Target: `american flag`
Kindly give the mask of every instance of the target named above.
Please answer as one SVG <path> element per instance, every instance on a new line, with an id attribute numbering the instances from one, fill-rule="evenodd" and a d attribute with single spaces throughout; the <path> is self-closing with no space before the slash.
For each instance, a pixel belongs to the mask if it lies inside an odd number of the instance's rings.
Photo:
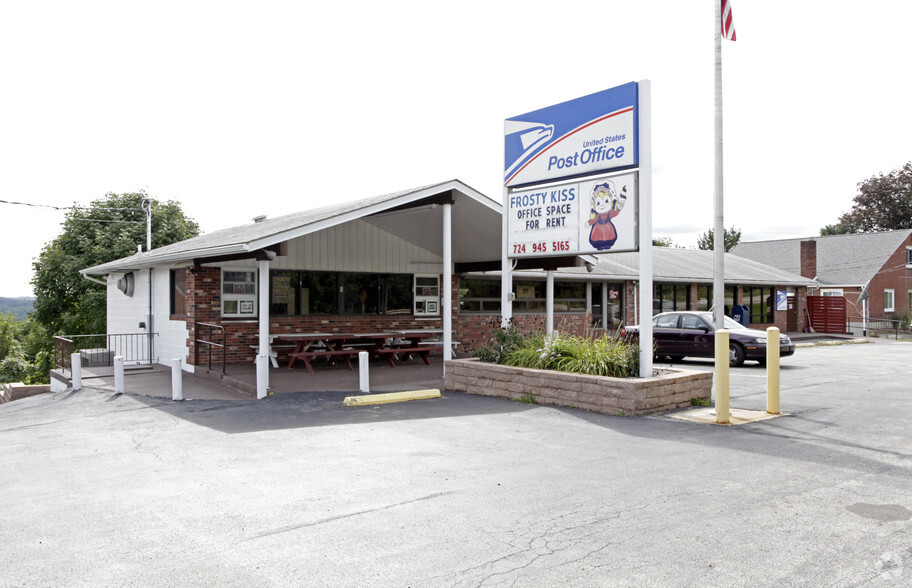
<path id="1" fill-rule="evenodd" d="M 730 0 L 721 0 L 721 33 L 724 38 L 732 41 L 736 41 L 736 32 L 733 23 L 733 19 Z"/>

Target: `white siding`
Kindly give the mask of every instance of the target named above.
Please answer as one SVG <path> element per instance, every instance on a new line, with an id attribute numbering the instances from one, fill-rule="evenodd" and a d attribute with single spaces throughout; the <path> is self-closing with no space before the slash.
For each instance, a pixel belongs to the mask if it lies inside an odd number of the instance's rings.
<path id="1" fill-rule="evenodd" d="M 157 362 L 170 366 L 172 359 L 181 359 L 183 368 L 187 370 L 187 361 L 189 353 L 187 342 L 189 335 L 185 320 L 170 320 L 170 269 L 165 266 L 154 269 L 153 292 L 154 305 L 153 309 L 155 319 L 153 327 L 158 336 L 156 340 L 156 351 Z"/>
<path id="2" fill-rule="evenodd" d="M 148 270 L 134 272 L 134 291 L 131 297 L 118 290 L 117 283 L 125 274 L 110 274 L 107 279 L 107 335 L 148 334 L 148 329 L 139 328 L 139 322 L 144 322 L 148 328 L 148 302 L 149 298 L 148 285 Z M 148 360 L 149 355 L 147 338 L 143 337 L 127 338 L 109 337 L 109 346 L 116 355 L 123 355 L 130 364 L 142 359 Z"/>
<path id="3" fill-rule="evenodd" d="M 417 246 L 363 221 L 359 220 L 292 240 L 288 245 L 288 254 L 276 258 L 270 265 L 271 269 L 302 269 L 320 271 L 342 271 L 388 273 L 442 273 L 442 257 Z M 224 266 L 257 268 L 257 263 L 254 259 L 217 265 Z"/>
<path id="4" fill-rule="evenodd" d="M 170 305 L 170 274 L 167 266 L 153 269 L 153 287 L 152 291 L 154 320 L 151 326 L 158 336 L 154 338 L 153 361 L 169 365 L 172 359 L 181 358 L 185 365 L 189 352 L 187 346 L 188 331 L 184 321 L 173 321 L 169 319 Z M 108 276 L 107 297 L 107 326 L 108 334 L 137 334 L 149 332 L 149 270 L 134 271 L 135 283 L 134 294 L 130 298 L 117 289 L 117 282 L 124 274 L 112 274 Z M 139 352 L 143 358 L 149 358 L 143 339 L 138 339 L 142 346 Z M 121 352 L 118 341 L 114 338 L 111 343 L 117 352 Z M 140 322 L 147 324 L 145 330 L 139 327 Z"/>

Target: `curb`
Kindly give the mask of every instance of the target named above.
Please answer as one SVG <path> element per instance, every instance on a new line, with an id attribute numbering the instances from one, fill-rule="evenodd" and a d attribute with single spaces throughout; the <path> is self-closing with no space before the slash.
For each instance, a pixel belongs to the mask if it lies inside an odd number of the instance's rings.
<path id="1" fill-rule="evenodd" d="M 841 340 L 825 340 L 813 342 L 796 343 L 796 348 L 806 348 L 818 346 L 828 346 L 843 345 L 858 344 L 871 343 L 867 338 L 858 338 L 857 339 Z"/>
<path id="2" fill-rule="evenodd" d="M 439 389 L 427 389 L 422 390 L 388 393 L 372 395 L 346 397 L 342 403 L 346 406 L 361 406 L 382 404 L 415 400 L 439 398 L 441 394 Z"/>

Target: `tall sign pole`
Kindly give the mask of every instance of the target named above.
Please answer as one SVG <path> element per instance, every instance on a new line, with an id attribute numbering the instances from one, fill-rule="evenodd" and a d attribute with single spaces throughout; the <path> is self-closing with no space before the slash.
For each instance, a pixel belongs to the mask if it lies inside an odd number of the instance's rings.
<path id="1" fill-rule="evenodd" d="M 714 0 L 715 6 L 715 18 L 714 22 L 715 38 L 715 54 L 714 145 L 715 149 L 714 168 L 715 173 L 714 194 L 714 226 L 713 230 L 714 244 L 713 314 L 715 329 L 722 329 L 724 325 L 724 305 L 725 301 L 724 282 L 724 232 L 723 209 L 723 112 L 722 89 L 722 67 L 721 50 L 722 30 L 721 25 L 722 21 L 721 0 Z"/>
<path id="2" fill-rule="evenodd" d="M 639 257 L 640 287 L 639 291 L 641 312 L 639 340 L 640 348 L 640 377 L 651 377 L 653 373 L 653 339 L 652 318 L 653 296 L 652 200 L 651 108 L 651 83 L 648 79 L 639 82 L 638 106 L 640 147 L 639 156 Z"/>

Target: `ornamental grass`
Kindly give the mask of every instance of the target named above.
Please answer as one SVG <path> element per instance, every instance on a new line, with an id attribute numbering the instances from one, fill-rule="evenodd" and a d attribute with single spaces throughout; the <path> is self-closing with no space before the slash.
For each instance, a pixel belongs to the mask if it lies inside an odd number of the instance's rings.
<path id="1" fill-rule="evenodd" d="M 533 335 L 523 340 L 522 344 L 502 356 L 499 363 L 511 366 L 544 369 L 583 374 L 624 378 L 637 376 L 639 371 L 639 350 L 637 345 L 617 340 L 606 334 L 596 337 L 586 337 L 555 333 L 549 335 Z"/>

